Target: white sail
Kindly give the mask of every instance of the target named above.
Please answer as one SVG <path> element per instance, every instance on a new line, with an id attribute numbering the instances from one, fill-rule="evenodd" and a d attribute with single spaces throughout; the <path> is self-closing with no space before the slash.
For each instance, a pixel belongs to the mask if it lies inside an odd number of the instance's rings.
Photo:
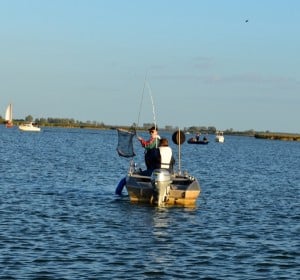
<path id="1" fill-rule="evenodd" d="M 10 122 L 12 122 L 12 104 L 9 104 L 6 110 L 5 115 L 5 121 Z"/>

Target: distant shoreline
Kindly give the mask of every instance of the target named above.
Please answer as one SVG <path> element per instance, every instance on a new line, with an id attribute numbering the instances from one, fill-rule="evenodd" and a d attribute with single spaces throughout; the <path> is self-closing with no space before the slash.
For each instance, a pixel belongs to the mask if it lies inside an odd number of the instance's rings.
<path id="1" fill-rule="evenodd" d="M 254 137 L 260 139 L 278 140 L 287 141 L 300 141 L 300 134 L 284 133 L 273 133 L 270 132 L 266 133 L 255 133 Z"/>
<path id="2" fill-rule="evenodd" d="M 38 122 L 39 126 L 44 127 L 54 128 L 54 127 L 58 128 L 81 129 L 88 129 L 111 130 L 115 130 L 120 128 L 128 130 L 134 129 L 140 131 L 147 131 L 147 127 L 141 127 L 125 126 L 109 125 L 94 123 L 79 122 L 67 123 L 58 122 L 54 123 L 44 122 Z M 231 129 L 229 130 L 223 130 L 224 135 L 254 137 L 258 139 L 278 140 L 287 141 L 295 141 L 300 142 L 300 134 L 296 133 L 268 132 L 270 131 L 264 132 L 258 132 L 253 130 L 239 131 L 235 131 Z M 192 127 L 187 130 L 181 130 L 187 132 L 191 134 L 200 132 L 203 134 L 215 134 L 216 130 L 207 130 L 203 131 L 196 127 Z M 160 128 L 160 131 L 167 131 L 171 132 L 179 129 L 178 128 L 169 126 L 165 128 Z M 18 126 L 20 124 L 24 122 L 24 120 L 18 120 L 14 122 L 14 126 Z M 5 125 L 4 120 L 1 124 Z"/>

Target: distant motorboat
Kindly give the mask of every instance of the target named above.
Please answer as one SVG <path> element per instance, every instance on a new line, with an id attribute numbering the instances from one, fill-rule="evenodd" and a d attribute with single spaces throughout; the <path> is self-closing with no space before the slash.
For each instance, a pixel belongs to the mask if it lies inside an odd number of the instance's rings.
<path id="1" fill-rule="evenodd" d="M 13 127 L 12 112 L 12 104 L 9 104 L 7 107 L 5 114 L 5 117 L 6 127 L 9 128 Z"/>
<path id="2" fill-rule="evenodd" d="M 217 131 L 216 134 L 215 141 L 218 142 L 223 143 L 225 139 L 224 138 L 223 132 L 221 131 Z"/>
<path id="3" fill-rule="evenodd" d="M 205 137 L 201 140 L 196 138 L 197 137 L 193 137 L 189 139 L 188 139 L 187 143 L 190 144 L 204 144 L 204 145 L 209 143 L 208 139 Z"/>
<path id="4" fill-rule="evenodd" d="M 41 129 L 36 123 L 30 122 L 28 123 L 26 123 L 19 125 L 19 129 L 22 131 L 40 132 L 41 130 Z"/>

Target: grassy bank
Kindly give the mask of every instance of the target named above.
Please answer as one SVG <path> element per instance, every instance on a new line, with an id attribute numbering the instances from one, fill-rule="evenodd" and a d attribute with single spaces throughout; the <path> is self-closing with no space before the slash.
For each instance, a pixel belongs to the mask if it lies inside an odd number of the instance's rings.
<path id="1" fill-rule="evenodd" d="M 254 137 L 256 138 L 263 139 L 277 140 L 290 141 L 300 141 L 300 134 L 282 133 L 255 133 Z"/>

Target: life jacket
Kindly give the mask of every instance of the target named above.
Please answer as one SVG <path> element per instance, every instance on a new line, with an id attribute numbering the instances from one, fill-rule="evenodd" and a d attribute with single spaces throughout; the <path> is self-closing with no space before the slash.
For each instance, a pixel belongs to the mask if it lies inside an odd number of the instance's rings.
<path id="1" fill-rule="evenodd" d="M 163 147 L 159 147 L 160 154 L 161 160 L 161 164 L 160 168 L 170 169 L 171 159 L 172 161 L 172 149 L 170 147 L 166 146 L 161 146 Z"/>

